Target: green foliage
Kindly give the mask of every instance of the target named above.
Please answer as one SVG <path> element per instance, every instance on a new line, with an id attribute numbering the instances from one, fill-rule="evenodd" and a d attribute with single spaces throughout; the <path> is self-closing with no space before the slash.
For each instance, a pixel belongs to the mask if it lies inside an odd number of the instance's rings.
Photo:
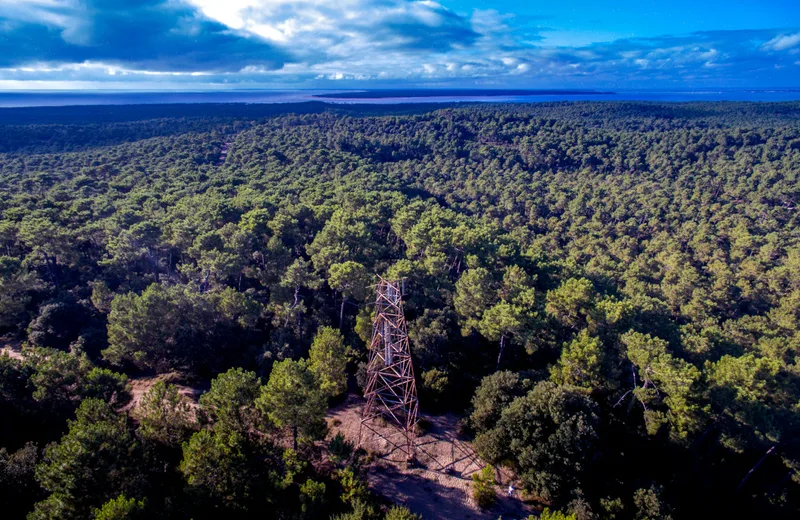
<path id="1" fill-rule="evenodd" d="M 562 283 L 557 289 L 552 290 L 547 293 L 545 311 L 552 317 L 564 326 L 577 329 L 586 323 L 586 320 L 594 305 L 595 299 L 594 287 L 590 281 L 584 278 L 577 279 L 571 278 Z"/>
<path id="2" fill-rule="evenodd" d="M 671 520 L 672 516 L 669 513 L 669 507 L 662 502 L 661 496 L 663 489 L 659 486 L 654 485 L 647 488 L 641 488 L 636 490 L 633 497 L 634 504 L 636 511 L 634 516 L 635 520 Z"/>
<path id="3" fill-rule="evenodd" d="M 360 300 L 365 299 L 368 293 L 368 287 L 371 282 L 371 278 L 365 267 L 360 263 L 349 260 L 341 263 L 335 263 L 329 266 L 328 273 L 328 283 L 331 288 L 340 292 L 342 296 L 339 319 L 340 327 L 344 318 L 345 305 L 348 299 L 353 298 Z"/>
<path id="4" fill-rule="evenodd" d="M 33 396 L 37 401 L 48 403 L 53 407 L 66 407 L 71 402 L 80 401 L 81 395 L 73 389 L 83 386 L 81 384 L 92 367 L 90 360 L 84 355 L 75 355 L 49 349 L 36 349 L 26 353 L 26 360 L 35 367 L 35 372 L 30 379 L 35 388 Z"/>
<path id="5" fill-rule="evenodd" d="M 25 323 L 29 306 L 33 300 L 33 295 L 43 288 L 41 280 L 37 277 L 36 273 L 24 268 L 21 261 L 15 258 L 7 256 L 0 256 L 0 330 L 19 328 Z M 0 221 L 1 226 L 4 221 Z"/>
<path id="6" fill-rule="evenodd" d="M 246 437 L 261 426 L 261 415 L 254 405 L 256 400 L 261 393 L 262 385 L 255 373 L 238 368 L 233 368 L 219 375 L 212 381 L 210 390 L 202 395 L 199 400 L 200 408 L 205 418 L 211 422 L 214 430 L 223 435 L 235 433 Z"/>
<path id="7" fill-rule="evenodd" d="M 41 497 L 41 491 L 35 479 L 35 469 L 38 459 L 38 451 L 34 443 L 28 443 L 17 451 L 11 453 L 5 448 L 0 448 L 0 508 L 8 518 L 23 517 L 30 510 L 34 502 Z"/>
<path id="8" fill-rule="evenodd" d="M 590 506 L 602 514 L 634 516 L 633 490 L 656 477 L 665 484 L 659 515 L 797 518 L 798 465 L 798 340 L 800 336 L 800 253 L 796 210 L 800 161 L 798 103 L 593 103 L 463 107 L 251 106 L 147 107 L 13 111 L 3 115 L 0 140 L 0 333 L 25 359 L 0 358 L 0 440 L 13 473 L 30 479 L 28 440 L 41 447 L 60 438 L 81 401 L 96 396 L 119 409 L 129 399 L 123 374 L 133 380 L 146 372 L 176 372 L 201 385 L 234 366 L 266 376 L 283 362 L 312 352 L 305 370 L 277 369 L 275 380 L 294 381 L 274 395 L 301 395 L 300 401 L 264 398 L 267 384 L 252 395 L 252 378 L 210 391 L 200 411 L 209 452 L 189 451 L 194 486 L 178 470 L 179 445 L 196 429 L 176 389 L 159 387 L 131 412 L 145 449 L 144 490 L 101 489 L 81 507 L 82 518 L 115 496 L 148 497 L 148 508 L 176 517 L 241 515 L 291 517 L 300 513 L 299 487 L 309 478 L 321 482 L 301 453 L 282 456 L 280 433 L 263 427 L 262 418 L 301 437 L 318 437 L 326 397 L 342 388 L 339 342 L 317 349 L 311 342 L 322 327 L 337 322 L 345 345 L 368 343 L 372 329 L 368 299 L 374 273 L 406 280 L 404 306 L 423 408 L 461 411 L 473 397 L 470 423 L 485 456 L 516 469 L 530 491 L 552 497 L 552 507 L 588 518 Z M 48 499 L 31 486 L 14 506 L 41 517 L 72 517 L 75 497 L 46 490 Z M 374 504 L 356 500 L 351 518 L 378 518 Z M 602 507 L 604 497 L 627 497 L 624 511 Z M 775 446 L 741 491 L 735 491 L 744 474 Z M 350 365 L 363 367 L 366 352 L 360 348 Z M 665 513 L 669 497 L 678 497 L 675 512 Z M 100 350 L 119 374 L 97 360 Z M 132 454 L 125 471 L 143 463 Z"/>
<path id="9" fill-rule="evenodd" d="M 604 517 L 608 518 L 612 520 L 616 518 L 619 514 L 623 512 L 625 508 L 623 501 L 619 498 L 601 498 L 599 502 L 604 512 Z"/>
<path id="10" fill-rule="evenodd" d="M 136 411 L 136 415 L 139 422 L 138 433 L 144 440 L 159 443 L 166 446 L 179 447 L 187 438 L 194 425 L 191 408 L 186 398 L 181 395 L 175 385 L 167 384 L 163 381 L 158 381 L 143 395 Z"/>
<path id="11" fill-rule="evenodd" d="M 135 465 L 136 443 L 127 427 L 125 417 L 117 413 L 104 401 L 90 398 L 82 402 L 76 413 L 76 419 L 69 421 L 69 430 L 58 443 L 49 445 L 45 450 L 43 459 L 36 469 L 36 479 L 50 495 L 44 501 L 37 504 L 32 518 L 79 518 L 87 516 L 93 507 L 98 507 L 110 498 L 136 488 L 138 478 Z"/>
<path id="12" fill-rule="evenodd" d="M 318 330 L 310 349 L 308 369 L 316 376 L 320 390 L 329 397 L 337 396 L 347 389 L 347 376 L 346 372 L 347 362 L 347 350 L 344 343 L 344 339 L 340 332 L 330 327 L 323 327 Z"/>
<path id="13" fill-rule="evenodd" d="M 589 335 L 588 329 L 584 329 L 571 342 L 565 343 L 558 362 L 551 370 L 551 380 L 561 385 L 568 385 L 586 389 L 590 391 L 602 388 L 606 383 L 602 368 L 604 355 L 600 339 Z"/>
<path id="14" fill-rule="evenodd" d="M 297 448 L 299 434 L 314 436 L 318 434 L 326 409 L 325 396 L 319 389 L 314 375 L 308 367 L 306 360 L 302 359 L 300 361 L 286 360 L 279 362 L 274 365 L 267 384 L 263 387 L 260 395 L 256 401 L 256 407 L 276 426 L 290 430 L 295 450 Z"/>
<path id="15" fill-rule="evenodd" d="M 193 434 L 189 441 L 183 444 L 183 459 L 180 464 L 180 470 L 183 474 L 190 489 L 197 494 L 222 504 L 227 508 L 235 510 L 244 508 L 255 492 L 255 476 L 251 470 L 245 439 L 237 432 L 217 433 L 205 429 Z"/>
<path id="16" fill-rule="evenodd" d="M 32 398 L 50 413 L 62 417 L 72 412 L 83 398 L 98 398 L 120 406 L 126 404 L 131 398 L 127 386 L 127 376 L 106 369 L 95 367 L 85 354 L 76 354 L 50 349 L 30 349 L 25 351 L 25 363 L 30 371 L 29 383 L 32 388 Z"/>
<path id="17" fill-rule="evenodd" d="M 551 510 L 548 508 L 544 508 L 538 517 L 539 519 L 542 520 L 577 520 L 577 517 L 573 514 L 569 514 L 559 511 L 555 510 Z M 530 516 L 528 520 L 531 520 L 537 517 Z"/>
<path id="18" fill-rule="evenodd" d="M 306 470 L 308 466 L 308 464 L 301 456 L 298 452 L 291 448 L 283 451 L 282 460 L 284 468 L 284 477 L 283 482 L 285 488 L 295 482 L 296 478 Z"/>
<path id="19" fill-rule="evenodd" d="M 485 377 L 476 391 L 472 401 L 473 409 L 470 419 L 471 424 L 476 431 L 485 431 L 494 427 L 500 419 L 502 413 L 514 399 L 525 393 L 525 387 L 518 374 L 508 371 L 501 371 Z"/>
<path id="20" fill-rule="evenodd" d="M 112 302 L 108 320 L 108 332 L 109 348 L 103 351 L 104 358 L 114 364 L 131 363 L 139 367 L 164 372 L 174 369 L 197 370 L 214 364 L 213 354 L 220 344 L 224 344 L 242 328 L 246 328 L 258 311 L 245 296 L 228 289 L 213 293 L 203 293 L 188 287 L 151 284 L 140 295 L 133 293 L 117 295 Z"/>
<path id="21" fill-rule="evenodd" d="M 84 387 L 82 395 L 86 397 L 101 399 L 108 402 L 112 402 L 118 405 L 123 405 L 127 403 L 130 398 L 127 387 L 128 378 L 124 375 L 104 368 L 95 367 L 88 372 L 83 383 Z"/>
<path id="22" fill-rule="evenodd" d="M 354 446 L 352 442 L 346 440 L 344 436 L 341 432 L 337 432 L 329 443 L 328 448 L 334 460 L 339 461 L 345 460 L 349 458 L 353 451 Z"/>
<path id="23" fill-rule="evenodd" d="M 584 472 L 598 438 L 599 418 L 597 405 L 582 393 L 568 387 L 560 387 L 550 382 L 545 381 L 539 383 L 525 395 L 514 399 L 508 406 L 502 409 L 498 422 L 478 428 L 474 444 L 478 453 L 491 462 L 511 461 L 524 485 L 544 501 L 551 502 L 560 498 L 574 486 Z"/>
<path id="24" fill-rule="evenodd" d="M 435 407 L 440 406 L 444 404 L 450 382 L 448 372 L 436 368 L 421 373 L 421 385 L 420 392 L 424 397 L 425 402 L 429 403 L 430 406 Z"/>
<path id="25" fill-rule="evenodd" d="M 495 503 L 496 499 L 494 470 L 491 466 L 486 466 L 478 473 L 473 474 L 471 488 L 473 498 L 478 506 L 483 509 L 489 508 Z"/>
<path id="26" fill-rule="evenodd" d="M 422 520 L 421 514 L 420 516 L 411 512 L 407 507 L 394 505 L 386 513 L 384 520 Z"/>
<path id="27" fill-rule="evenodd" d="M 145 506 L 144 501 L 131 498 L 127 498 L 123 493 L 116 498 L 109 500 L 100 508 L 95 510 L 93 516 L 94 520 L 132 520 L 143 517 L 142 512 Z"/>
<path id="28" fill-rule="evenodd" d="M 347 467 L 337 471 L 336 477 L 342 489 L 341 500 L 345 503 L 350 505 L 357 509 L 356 505 L 365 501 L 368 497 L 368 492 L 365 484 L 353 468 Z"/>
<path id="29" fill-rule="evenodd" d="M 621 337 L 622 343 L 626 346 L 628 358 L 637 371 L 641 385 L 634 388 L 633 393 L 643 406 L 646 425 L 648 433 L 655 433 L 668 420 L 677 436 L 683 436 L 697 428 L 703 410 L 697 403 L 695 394 L 696 390 L 695 385 L 700 376 L 699 370 L 688 363 L 671 355 L 668 350 L 666 341 L 636 332 L 628 332 Z M 658 406 L 666 406 L 667 414 L 661 414 Z"/>
<path id="30" fill-rule="evenodd" d="M 304 518 L 320 518 L 324 512 L 326 487 L 324 483 L 308 479 L 300 488 L 301 513 Z"/>
<path id="31" fill-rule="evenodd" d="M 55 348 L 61 350 L 68 350 L 73 342 L 78 339 L 80 332 L 90 323 L 90 315 L 88 309 L 70 297 L 65 297 L 60 301 L 55 301 L 41 306 L 37 317 L 29 323 L 27 334 L 29 342 L 32 346 Z"/>
<path id="32" fill-rule="evenodd" d="M 465 320 L 467 329 L 477 328 L 483 314 L 494 302 L 496 298 L 496 289 L 489 271 L 484 268 L 476 268 L 465 271 L 458 280 L 456 284 L 456 293 L 453 301 L 455 309 Z"/>
<path id="33" fill-rule="evenodd" d="M 781 442 L 782 436 L 776 425 L 781 422 L 780 417 L 792 414 L 787 409 L 790 400 L 780 378 L 782 364 L 779 360 L 763 357 L 759 357 L 751 352 L 740 357 L 725 355 L 714 363 L 707 361 L 705 368 L 708 379 L 708 390 L 712 408 L 723 429 L 722 441 L 725 445 L 738 452 L 744 451 L 748 446 L 757 446 L 762 449 L 769 444 Z"/>
<path id="34" fill-rule="evenodd" d="M 331 520 L 376 520 L 380 518 L 377 510 L 373 504 L 360 500 L 354 500 L 351 506 L 351 511 L 347 513 L 336 515 L 331 517 Z"/>

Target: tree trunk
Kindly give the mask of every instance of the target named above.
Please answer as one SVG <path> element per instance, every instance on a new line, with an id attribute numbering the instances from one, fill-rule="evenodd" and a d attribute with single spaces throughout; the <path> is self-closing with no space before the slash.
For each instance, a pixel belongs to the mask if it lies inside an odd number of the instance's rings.
<path id="1" fill-rule="evenodd" d="M 736 492 L 740 491 L 743 486 L 755 471 L 774 450 L 777 445 L 773 445 L 761 458 L 748 472 L 742 480 L 738 486 Z"/>
<path id="2" fill-rule="evenodd" d="M 151 264 L 152 272 L 156 283 L 159 283 L 159 278 L 158 261 L 156 257 L 148 249 L 148 254 L 149 260 Z"/>
<path id="3" fill-rule="evenodd" d="M 45 261 L 56 289 L 60 289 L 60 282 L 58 274 L 58 267 L 56 258 L 45 254 Z"/>
<path id="4" fill-rule="evenodd" d="M 343 317 L 346 300 L 346 299 L 343 295 L 340 310 L 340 316 L 339 327 L 341 331 L 343 324 Z"/>
<path id="5" fill-rule="evenodd" d="M 293 448 L 296 452 L 297 451 L 298 445 L 297 438 L 298 440 L 298 428 L 296 424 L 293 427 L 292 431 L 293 439 Z"/>
<path id="6" fill-rule="evenodd" d="M 501 335 L 500 346 L 500 348 L 497 359 L 497 365 L 496 370 L 500 370 L 501 359 L 504 351 L 505 345 L 505 335 Z"/>

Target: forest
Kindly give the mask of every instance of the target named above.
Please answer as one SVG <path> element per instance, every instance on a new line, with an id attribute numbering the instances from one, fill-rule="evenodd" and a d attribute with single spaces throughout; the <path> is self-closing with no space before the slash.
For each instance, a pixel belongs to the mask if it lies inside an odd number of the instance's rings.
<path id="1" fill-rule="evenodd" d="M 326 430 L 325 412 L 348 395 L 362 392 L 376 276 L 406 280 L 404 306 L 423 414 L 458 413 L 461 432 L 485 462 L 516 472 L 523 497 L 552 519 L 798 518 L 800 514 L 800 103 L 583 102 L 469 105 L 339 106 L 322 104 L 8 109 L 0 110 L 0 340 L 0 516 L 11 519 L 252 518 L 366 520 L 411 520 L 420 517 L 369 488 L 363 475 L 371 455 Z M 135 383 L 143 377 L 160 379 L 133 404 Z M 199 398 L 180 391 L 177 382 L 199 389 Z"/>

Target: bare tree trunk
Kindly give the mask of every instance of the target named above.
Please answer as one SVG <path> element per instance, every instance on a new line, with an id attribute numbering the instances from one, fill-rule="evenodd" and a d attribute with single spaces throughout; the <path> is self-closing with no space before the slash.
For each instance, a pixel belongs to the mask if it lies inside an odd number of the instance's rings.
<path id="1" fill-rule="evenodd" d="M 501 359 L 504 351 L 505 345 L 505 335 L 501 335 L 500 346 L 499 355 L 498 353 L 496 370 L 500 370 Z"/>
<path id="2" fill-rule="evenodd" d="M 341 331 L 343 324 L 343 317 L 346 300 L 346 299 L 343 295 L 340 310 L 340 316 L 339 327 Z"/>
<path id="3" fill-rule="evenodd" d="M 773 487 L 769 493 L 769 495 L 774 495 L 786 482 L 794 473 L 794 469 L 790 469 L 780 481 Z"/>
<path id="4" fill-rule="evenodd" d="M 737 487 L 736 492 L 740 491 L 743 486 L 755 471 L 774 450 L 778 446 L 774 444 L 748 472 Z"/>
<path id="5" fill-rule="evenodd" d="M 148 250 L 148 256 L 150 261 L 155 282 L 158 284 L 159 280 L 158 259 Z"/>
<path id="6" fill-rule="evenodd" d="M 58 290 L 60 286 L 60 282 L 58 274 L 58 267 L 57 263 L 56 258 L 45 254 L 45 261 L 49 272 L 56 288 Z"/>

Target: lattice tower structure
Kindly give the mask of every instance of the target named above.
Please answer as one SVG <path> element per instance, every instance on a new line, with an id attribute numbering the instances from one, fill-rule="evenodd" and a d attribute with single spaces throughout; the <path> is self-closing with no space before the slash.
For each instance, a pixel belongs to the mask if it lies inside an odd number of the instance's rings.
<path id="1" fill-rule="evenodd" d="M 366 402 L 363 409 L 359 434 L 359 443 L 364 428 L 383 439 L 391 446 L 404 452 L 408 461 L 415 459 L 415 432 L 417 424 L 419 404 L 402 302 L 405 282 L 379 278 L 376 290 L 375 315 L 367 365 L 367 384 L 365 392 Z M 383 427 L 388 422 L 389 428 Z"/>

